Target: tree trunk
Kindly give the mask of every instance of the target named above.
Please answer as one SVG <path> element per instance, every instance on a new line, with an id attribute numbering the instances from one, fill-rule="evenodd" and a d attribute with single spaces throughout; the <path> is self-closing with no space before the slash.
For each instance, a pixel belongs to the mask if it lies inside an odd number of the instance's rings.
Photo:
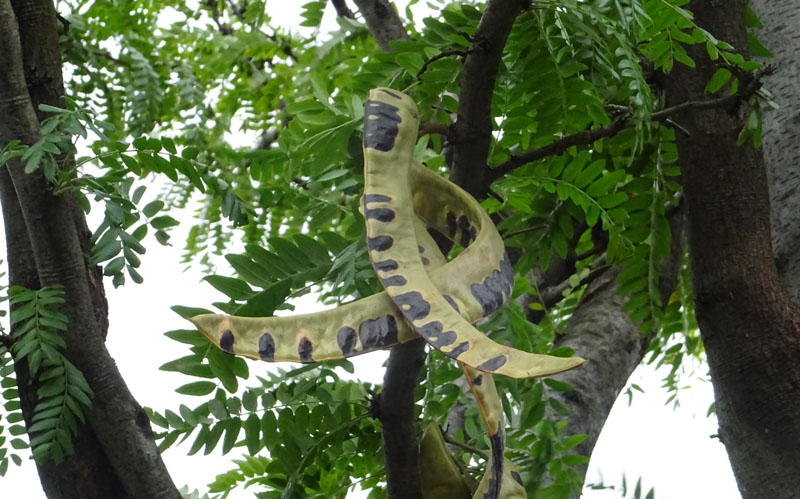
<path id="1" fill-rule="evenodd" d="M 763 126 L 763 145 L 771 196 L 772 239 L 776 261 L 782 281 L 795 301 L 800 303 L 800 167 L 800 84 L 800 0 L 787 0 L 780 2 L 769 2 L 765 0 L 751 0 L 750 4 L 764 25 L 764 29 L 755 33 L 759 38 L 773 53 L 775 59 L 763 61 L 770 64 L 777 64 L 777 72 L 766 81 L 767 87 L 773 94 L 781 109 L 766 112 Z"/>
<path id="2" fill-rule="evenodd" d="M 0 176 L 0 189 L 7 235 L 11 283 L 33 288 L 56 284 L 64 285 L 69 329 L 64 335 L 67 345 L 66 355 L 84 374 L 96 396 L 88 415 L 89 424 L 80 429 L 75 444 L 76 453 L 64 462 L 38 467 L 47 497 L 103 498 L 110 497 L 180 497 L 171 480 L 156 449 L 146 415 L 130 394 L 104 345 L 107 323 L 107 311 L 99 269 L 87 266 L 88 233 L 83 215 L 70 198 L 55 196 L 40 172 L 25 174 L 19 161 L 11 161 Z M 29 2 L 0 0 L 0 65 L 5 69 L 0 84 L 0 114 L 5 118 L 0 127 L 0 145 L 16 138 L 30 145 L 40 138 L 38 104 L 45 103 L 63 107 L 63 87 L 55 10 L 48 0 Z M 31 412 L 36 399 L 36 386 L 30 384 L 25 365 L 17 365 L 19 388 L 26 424 L 30 424 Z"/>
<path id="3" fill-rule="evenodd" d="M 800 391 L 800 312 L 780 283 L 770 244 L 769 199 L 763 155 L 749 144 L 736 147 L 737 136 L 750 110 L 743 104 L 735 109 L 684 110 L 675 120 L 689 135 L 678 132 L 678 151 L 683 171 L 689 221 L 689 241 L 697 317 L 706 349 L 716 398 L 721 440 L 726 446 L 739 487 L 744 497 L 771 498 L 794 497 L 800 488 Z M 697 24 L 736 47 L 747 47 L 744 20 L 745 1 L 706 0 L 689 4 Z M 704 98 L 703 89 L 717 68 L 708 58 L 703 45 L 697 45 L 688 52 L 697 64 L 695 69 L 679 66 L 665 79 L 670 104 Z"/>
<path id="4" fill-rule="evenodd" d="M 640 333 L 638 325 L 631 322 L 627 313 L 621 309 L 628 297 L 619 294 L 616 279 L 622 269 L 615 267 L 605 271 L 589 285 L 563 333 L 556 339 L 556 345 L 567 345 L 575 351 L 575 355 L 587 359 L 586 363 L 579 368 L 552 376 L 553 378 L 570 384 L 573 390 L 566 393 L 548 389 L 547 396 L 555 399 L 569 409 L 568 424 L 565 430 L 568 434 L 586 434 L 587 438 L 574 449 L 576 453 L 590 457 L 612 407 L 634 370 L 638 367 L 647 351 L 651 335 L 644 336 Z M 669 296 L 675 288 L 684 252 L 684 225 L 685 211 L 681 206 L 669 220 L 672 236 L 670 256 L 661 262 L 659 290 L 662 296 Z M 588 463 L 576 469 L 584 477 L 588 468 Z"/>

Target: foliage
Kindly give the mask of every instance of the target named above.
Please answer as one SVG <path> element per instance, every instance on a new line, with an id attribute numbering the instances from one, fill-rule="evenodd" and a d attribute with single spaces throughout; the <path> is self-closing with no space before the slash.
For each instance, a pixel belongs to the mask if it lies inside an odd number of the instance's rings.
<path id="1" fill-rule="evenodd" d="M 66 345 L 59 332 L 68 329 L 67 316 L 57 308 L 65 302 L 61 287 L 46 287 L 36 291 L 14 286 L 9 291 L 11 307 L 12 345 L 10 351 L 16 364 L 26 365 L 31 379 L 38 383 L 37 398 L 30 426 L 27 430 L 34 457 L 40 464 L 51 460 L 59 462 L 73 452 L 72 440 L 79 424 L 84 422 L 87 410 L 91 405 L 92 391 L 82 373 L 62 354 Z M 12 406 L 5 409 L 13 411 L 9 416 L 10 422 L 19 423 L 21 416 L 17 402 Z M 11 441 L 12 447 L 19 449 L 28 446 L 24 440 L 18 438 Z M 26 428 L 16 424 L 8 429 L 13 434 L 22 435 Z M 19 397 L 12 388 L 4 391 L 4 397 L 12 399 Z M 13 380 L 8 372 L 3 380 Z"/>
<path id="2" fill-rule="evenodd" d="M 450 126 L 456 118 L 463 67 L 459 56 L 432 58 L 468 48 L 485 6 L 479 2 L 429 2 L 432 12 L 414 20 L 414 1 L 404 15 L 411 40 L 391 42 L 393 53 L 382 53 L 361 20 L 339 18 L 329 34 L 320 27 L 329 14 L 324 1 L 305 2 L 301 31 L 286 31 L 271 16 L 273 2 L 129 2 L 124 9 L 107 0 L 67 0 L 60 5 L 68 22 L 61 36 L 70 101 L 66 109 L 42 107 L 52 115 L 43 122 L 41 140 L 29 146 L 11 142 L 0 153 L 0 165 L 17 156 L 30 172 L 40 168 L 58 192 L 75 194 L 87 210 L 101 202 L 105 218 L 94 231 L 91 257 L 117 285 L 141 281 L 140 261 L 149 231 L 163 245 L 181 210 L 192 210 L 194 223 L 185 244 L 184 260 L 208 267 L 207 282 L 230 299 L 212 306 L 225 313 L 260 317 L 288 307 L 286 301 L 314 289 L 327 304 L 370 295 L 380 289 L 367 259 L 358 201 L 363 185 L 361 138 L 364 98 L 373 86 L 390 86 L 413 94 L 426 124 Z M 733 47 L 694 24 L 685 0 L 537 0 L 517 18 L 500 66 L 491 108 L 494 130 L 488 166 L 499 169 L 509 160 L 574 134 L 624 122 L 619 132 L 525 164 L 498 178 L 484 207 L 495 216 L 508 248 L 518 252 L 516 294 L 540 295 L 531 271 L 547 269 L 554 259 L 573 259 L 576 267 L 556 304 L 531 304 L 544 317 L 537 324 L 526 319 L 527 310 L 512 302 L 481 327 L 495 339 L 532 352 L 568 354 L 551 346 L 566 326 L 595 270 L 609 264 L 624 268 L 616 283 L 628 299 L 625 310 L 650 340 L 649 361 L 673 366 L 668 385 L 677 390 L 677 371 L 685 357 L 700 357 L 702 349 L 695 324 L 685 262 L 677 291 L 661 297 L 659 263 L 670 251 L 669 207 L 680 204 L 680 171 L 673 128 L 650 118 L 665 107 L 654 74 L 680 64 L 694 66 L 684 47 L 701 43 L 720 68 L 706 87 L 710 97 L 736 93 L 757 64 L 744 59 Z M 209 492 L 223 496 L 238 485 L 258 487 L 260 497 L 342 497 L 355 483 L 379 498 L 383 484 L 380 439 L 366 401 L 374 387 L 342 379 L 333 366 L 349 368 L 349 362 L 329 363 L 258 377 L 260 384 L 241 391 L 239 381 L 249 379 L 249 363 L 222 353 L 196 331 L 178 330 L 165 335 L 188 346 L 190 353 L 161 367 L 195 378 L 176 391 L 203 398 L 193 407 L 149 411 L 162 450 L 191 439 L 189 454 L 243 447 L 249 455 L 212 481 Z M 14 360 L 28 359 L 31 374 L 42 383 L 32 441 L 37 458 L 61 458 L 91 396 L 82 378 L 60 352 L 63 315 L 50 307 L 60 300 L 58 289 L 13 292 Z M 522 470 L 526 488 L 539 497 L 562 497 L 581 485 L 575 468 L 589 459 L 570 452 L 586 437 L 564 433 L 566 409 L 547 393 L 571 389 L 556 380 L 498 380 L 509 425 L 508 452 Z M 455 437 L 469 448 L 488 449 L 474 404 L 456 382 L 460 371 L 436 353 L 430 355 L 417 394 L 421 416 L 442 423 L 456 403 L 468 405 L 466 424 Z M 431 169 L 445 172 L 453 146 L 437 134 L 420 139 L 415 155 Z M 11 435 L 21 434 L 19 407 L 6 355 L 0 368 Z M 759 143 L 763 92 L 740 138 Z M 147 178 L 167 184 L 154 200 L 143 203 Z M 455 456 L 467 466 L 480 458 L 462 450 Z M 8 461 L 0 432 L 0 475 Z M 205 309 L 174 307 L 187 317 Z M 232 269 L 234 276 L 217 274 L 216 266 Z M 69 165 L 62 158 L 80 151 Z"/>

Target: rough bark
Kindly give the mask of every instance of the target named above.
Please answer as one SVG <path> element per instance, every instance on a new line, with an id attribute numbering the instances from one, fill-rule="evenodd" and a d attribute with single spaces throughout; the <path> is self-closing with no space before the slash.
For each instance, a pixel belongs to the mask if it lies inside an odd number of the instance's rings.
<path id="1" fill-rule="evenodd" d="M 75 452 L 57 465 L 51 463 L 36 466 L 44 493 L 49 497 L 78 497 L 87 498 L 120 497 L 124 496 L 124 491 L 112 468 L 95 434 L 89 425 L 81 425 L 74 440 Z M 2 169 L 0 173 L 0 203 L 2 207 L 4 225 L 6 237 L 7 261 L 9 269 L 9 284 L 22 286 L 31 289 L 38 289 L 40 285 L 35 263 L 24 220 L 8 170 Z M 21 408 L 27 428 L 31 426 L 38 385 L 29 375 L 27 361 L 14 362 L 17 383 L 19 388 Z"/>
<path id="2" fill-rule="evenodd" d="M 505 45 L 515 20 L 526 2 L 519 0 L 493 0 L 488 3 L 478 26 L 463 66 L 457 114 L 457 119 L 452 128 L 451 139 L 453 147 L 453 163 L 450 179 L 474 196 L 480 199 L 487 193 L 490 185 L 486 165 L 492 137 L 491 100 Z"/>
<path id="3" fill-rule="evenodd" d="M 391 49 L 389 42 L 395 40 L 403 40 L 408 39 L 408 35 L 393 5 L 387 0 L 354 0 L 354 2 L 363 16 L 370 32 L 375 39 L 379 46 L 384 51 L 390 51 Z"/>
<path id="4" fill-rule="evenodd" d="M 736 138 L 749 110 L 743 104 L 735 108 L 697 111 L 687 109 L 675 119 L 690 135 L 678 134 L 678 150 L 683 171 L 689 221 L 689 241 L 697 317 L 706 349 L 715 393 L 720 437 L 727 449 L 738 485 L 745 498 L 794 497 L 800 488 L 800 445 L 800 366 L 800 312 L 780 282 L 772 254 L 770 231 L 769 199 L 763 155 L 749 144 L 736 148 Z M 689 4 L 699 25 L 736 47 L 746 47 L 744 19 L 745 1 L 706 0 Z M 668 100 L 674 103 L 702 96 L 704 87 L 716 69 L 700 45 L 688 51 L 697 63 L 696 70 L 680 66 L 665 78 Z"/>
<path id="5" fill-rule="evenodd" d="M 771 218 L 773 249 L 780 276 L 795 301 L 800 303 L 800 167 L 800 84 L 800 0 L 788 0 L 780 2 L 769 2 L 765 0 L 752 0 L 750 4 L 765 27 L 754 34 L 773 52 L 774 59 L 764 61 L 771 64 L 777 63 L 777 71 L 767 80 L 767 87 L 774 95 L 780 109 L 766 111 L 763 126 L 763 146 L 771 197 Z"/>
<path id="6" fill-rule="evenodd" d="M 39 285 L 64 285 L 67 302 L 65 307 L 70 327 L 64 336 L 67 344 L 66 355 L 84 374 L 96 396 L 88 417 L 92 432 L 82 431 L 77 450 L 85 454 L 69 461 L 52 475 L 46 470 L 39 470 L 48 478 L 43 481 L 50 497 L 179 497 L 156 449 L 146 415 L 131 396 L 104 345 L 104 332 L 98 323 L 83 251 L 74 217 L 77 211 L 70 199 L 53 195 L 50 187 L 39 171 L 26 175 L 17 161 L 5 165 L 13 184 L 12 190 L 7 176 L 1 178 L 4 212 L 15 218 L 9 223 L 17 236 L 22 229 L 19 223 L 23 219 L 29 249 L 11 245 L 16 258 L 23 258 L 19 251 L 29 251 L 28 257 L 33 256 Z M 49 103 L 63 95 L 57 39 L 55 12 L 50 2 L 15 2 L 16 15 L 9 0 L 0 0 L 0 43 L 4 48 L 0 56 L 4 74 L 0 81 L 0 112 L 5 118 L 0 127 L 0 144 L 16 138 L 29 145 L 39 139 L 39 124 L 32 97 Z M 34 284 L 29 260 L 25 260 L 25 279 Z M 98 440 L 105 454 L 96 453 Z M 30 58 L 23 70 L 23 56 Z M 85 456 L 84 465 L 75 465 Z M 29 387 L 20 385 L 21 392 Z"/>
<path id="7" fill-rule="evenodd" d="M 574 390 L 567 392 L 548 391 L 547 396 L 556 399 L 569 409 L 568 426 L 564 429 L 567 434 L 586 434 L 587 438 L 574 449 L 576 453 L 590 457 L 612 407 L 634 370 L 638 367 L 647 351 L 652 335 L 642 335 L 637 324 L 632 323 L 622 307 L 627 300 L 626 296 L 618 294 L 616 280 L 622 268 L 614 267 L 606 270 L 589 285 L 563 333 L 556 340 L 557 345 L 567 345 L 587 361 L 581 368 L 557 374 L 553 378 L 570 384 Z M 659 289 L 662 296 L 669 296 L 675 288 L 684 252 L 684 241 L 685 211 L 680 207 L 669 220 L 672 236 L 670 256 L 661 261 Z M 575 469 L 584 477 L 588 468 L 587 464 Z"/>

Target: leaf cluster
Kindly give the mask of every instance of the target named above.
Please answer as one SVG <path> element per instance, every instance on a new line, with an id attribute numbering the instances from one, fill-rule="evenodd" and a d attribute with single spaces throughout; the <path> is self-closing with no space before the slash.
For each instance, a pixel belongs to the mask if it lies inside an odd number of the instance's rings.
<path id="1" fill-rule="evenodd" d="M 77 432 L 78 425 L 84 422 L 88 410 L 91 406 L 93 393 L 82 373 L 64 356 L 63 351 L 66 346 L 60 332 L 67 329 L 68 317 L 58 309 L 65 301 L 61 287 L 46 287 L 36 291 L 14 286 L 9 291 L 11 307 L 11 338 L 13 342 L 10 350 L 15 363 L 27 366 L 28 374 L 38 385 L 33 415 L 26 430 L 18 424 L 11 427 L 12 434 L 28 433 L 34 459 L 41 464 L 52 460 L 57 463 L 73 452 L 73 439 Z M 28 444 L 19 438 L 11 441 L 13 448 L 25 448 Z M 19 396 L 13 389 L 6 389 L 3 396 L 12 399 Z M 19 423 L 21 414 L 13 411 L 8 418 Z M 10 385 L 9 378 L 4 376 L 3 383 Z M 17 405 L 5 410 L 17 411 Z"/>

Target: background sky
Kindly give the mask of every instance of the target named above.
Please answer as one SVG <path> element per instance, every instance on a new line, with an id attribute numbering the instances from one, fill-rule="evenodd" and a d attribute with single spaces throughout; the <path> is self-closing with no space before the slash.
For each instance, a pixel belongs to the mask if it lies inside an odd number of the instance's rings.
<path id="1" fill-rule="evenodd" d="M 680 392 L 680 409 L 664 406 L 667 396 L 660 386 L 667 369 L 657 372 L 650 366 L 640 366 L 628 382 L 638 384 L 646 393 L 636 392 L 629 407 L 626 395 L 617 400 L 595 448 L 587 476 L 587 484 L 602 482 L 613 489 L 587 491 L 583 497 L 594 499 L 633 497 L 633 485 L 641 477 L 644 495 L 653 486 L 657 498 L 740 498 L 722 443 L 710 436 L 718 432 L 716 418 L 704 415 L 713 399 L 711 384 L 694 377 L 686 377 L 687 388 Z M 163 363 L 188 354 L 187 347 L 163 336 L 164 331 L 192 327 L 168 308 L 173 305 L 204 306 L 226 298 L 202 280 L 201 269 L 179 264 L 183 243 L 190 224 L 189 220 L 173 231 L 172 246 L 162 247 L 150 239 L 140 270 L 146 280 L 140 286 L 130 282 L 124 287 L 115 290 L 109 280 L 106 284 L 110 313 L 108 347 L 129 387 L 140 404 L 161 411 L 168 408 L 176 410 L 179 404 L 196 405 L 200 398 L 175 394 L 174 389 L 189 381 L 184 375 L 157 370 Z M 186 456 L 191 440 L 182 446 L 168 449 L 164 459 L 176 484 L 204 490 L 216 475 L 232 468 L 230 460 L 239 458 L 243 452 L 237 447 L 226 456 L 221 456 L 218 451 L 208 456 Z M 5 477 L 0 478 L 0 497 L 18 497 L 28 499 L 44 499 L 33 462 L 28 460 L 19 468 L 12 465 Z M 356 378 L 375 383 L 381 383 L 386 353 L 378 352 L 353 358 Z M 278 25 L 289 27 L 298 26 L 302 2 L 268 2 L 267 10 Z M 234 132 L 230 138 L 232 143 L 242 145 L 255 144 L 255 138 Z M 334 14 L 329 4 L 323 23 L 323 32 L 335 28 Z M 313 299 L 307 295 L 298 303 L 298 312 L 313 311 Z M 249 361 L 252 375 L 271 369 L 271 364 Z M 626 497 L 622 495 L 621 485 L 624 473 L 630 488 Z M 414 7 L 416 20 L 429 9 L 419 4 Z M 239 491 L 230 498 L 253 498 L 253 492 Z M 97 223 L 102 210 L 98 209 L 90 217 L 90 225 Z M 191 213 L 173 214 L 177 219 L 191 219 Z M 403 10 L 408 0 L 393 2 Z M 1 245 L 0 256 L 5 260 L 5 247 Z M 699 373 L 705 375 L 706 367 L 701 365 Z M 364 497 L 354 492 L 347 497 Z M 147 191 L 158 192 L 155 186 Z"/>

